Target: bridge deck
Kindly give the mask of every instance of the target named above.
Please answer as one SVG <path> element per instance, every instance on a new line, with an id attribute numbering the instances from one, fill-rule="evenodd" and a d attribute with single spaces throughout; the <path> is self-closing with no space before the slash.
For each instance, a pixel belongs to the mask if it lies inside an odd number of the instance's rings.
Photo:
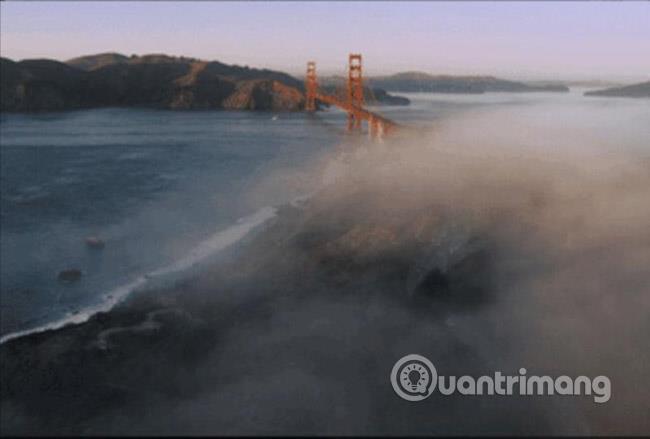
<path id="1" fill-rule="evenodd" d="M 363 108 L 341 100 L 333 96 L 317 93 L 315 96 L 316 99 L 328 104 L 336 106 L 349 113 L 353 113 L 359 119 L 368 121 L 370 123 L 375 123 L 383 125 L 382 126 L 385 133 L 399 126 L 395 122 L 380 115 Z"/>

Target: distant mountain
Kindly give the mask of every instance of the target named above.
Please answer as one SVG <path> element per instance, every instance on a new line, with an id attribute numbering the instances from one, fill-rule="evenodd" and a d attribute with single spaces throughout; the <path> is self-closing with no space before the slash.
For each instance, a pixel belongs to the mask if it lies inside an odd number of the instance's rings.
<path id="1" fill-rule="evenodd" d="M 363 87 L 364 100 L 367 105 L 390 105 L 405 106 L 410 105 L 410 100 L 405 97 L 393 95 L 381 88 L 375 87 L 368 87 Z M 321 90 L 325 93 L 338 96 L 342 100 L 346 100 L 346 91 L 345 82 L 342 77 L 331 77 L 323 82 L 321 85 Z"/>
<path id="2" fill-rule="evenodd" d="M 626 86 L 603 89 L 602 90 L 590 91 L 583 94 L 586 96 L 595 96 L 618 97 L 645 98 L 650 98 L 650 81 L 640 83 Z"/>
<path id="3" fill-rule="evenodd" d="M 382 88 L 389 91 L 402 92 L 422 92 L 445 93 L 478 94 L 489 92 L 568 92 L 569 88 L 561 84 L 531 84 L 501 79 L 490 76 L 462 76 L 432 75 L 421 72 L 404 72 L 388 76 L 380 76 L 367 78 L 366 82 L 369 86 Z"/>
<path id="4" fill-rule="evenodd" d="M 562 82 L 566 85 L 570 87 L 580 87 L 599 88 L 603 88 L 616 87 L 625 85 L 621 82 L 609 80 L 591 79 L 575 79 L 573 80 L 569 80 Z"/>
<path id="5" fill-rule="evenodd" d="M 382 88 L 375 87 L 373 88 L 367 88 L 368 92 L 368 98 L 365 100 L 371 105 L 394 105 L 403 106 L 410 105 L 410 101 L 407 97 L 392 95 Z"/>
<path id="6" fill-rule="evenodd" d="M 302 82 L 285 73 L 180 57 L 171 57 L 166 55 L 126 56 L 114 53 L 109 53 L 76 58 L 64 63 L 52 60 L 28 60 L 17 62 L 4 58 L 0 59 L 0 110 L 5 111 L 44 111 L 99 107 L 147 107 L 181 109 L 229 109 L 289 111 L 302 109 L 304 102 Z"/>

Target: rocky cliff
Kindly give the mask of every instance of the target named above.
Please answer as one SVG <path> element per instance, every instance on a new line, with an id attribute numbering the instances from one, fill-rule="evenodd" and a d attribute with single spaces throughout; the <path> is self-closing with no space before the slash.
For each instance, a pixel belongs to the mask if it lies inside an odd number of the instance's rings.
<path id="1" fill-rule="evenodd" d="M 255 110 L 292 111 L 301 109 L 304 104 L 302 82 L 282 72 L 229 65 L 218 62 L 208 62 L 190 58 L 153 55 L 127 57 L 119 54 L 101 54 L 73 59 L 66 63 L 50 60 L 28 60 L 16 62 L 2 57 L 0 67 L 0 110 L 5 111 L 45 111 L 102 107 L 143 107 L 181 109 L 232 109 Z"/>

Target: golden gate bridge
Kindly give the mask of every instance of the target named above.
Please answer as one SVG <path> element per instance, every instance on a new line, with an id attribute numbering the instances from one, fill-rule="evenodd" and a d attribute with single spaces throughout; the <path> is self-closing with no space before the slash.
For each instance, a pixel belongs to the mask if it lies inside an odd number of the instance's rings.
<path id="1" fill-rule="evenodd" d="M 366 121 L 368 125 L 368 135 L 374 139 L 380 139 L 394 131 L 397 127 L 396 123 L 376 113 L 364 108 L 364 101 L 362 67 L 362 54 L 349 54 L 348 75 L 345 95 L 346 99 L 342 99 L 336 96 L 323 93 L 320 89 L 316 72 L 316 63 L 312 61 L 307 62 L 307 70 L 305 78 L 305 111 L 314 112 L 317 108 L 317 101 L 336 106 L 347 113 L 347 129 L 351 132 L 360 132 L 362 128 L 362 122 Z"/>

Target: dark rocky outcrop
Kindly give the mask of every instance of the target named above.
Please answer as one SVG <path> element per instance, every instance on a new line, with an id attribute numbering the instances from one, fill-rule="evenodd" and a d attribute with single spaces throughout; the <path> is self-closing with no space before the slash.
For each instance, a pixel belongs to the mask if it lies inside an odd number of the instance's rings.
<path id="1" fill-rule="evenodd" d="M 595 91 L 590 91 L 583 94 L 586 96 L 594 96 L 617 97 L 646 98 L 650 98 L 650 81 L 640 83 L 626 86 L 609 88 Z"/>
<path id="2" fill-rule="evenodd" d="M 82 275 L 81 270 L 74 268 L 70 268 L 72 269 L 67 269 L 59 272 L 58 276 L 58 280 L 64 282 L 70 283 L 71 282 L 75 282 L 81 279 Z"/>
<path id="3" fill-rule="evenodd" d="M 2 57 L 0 68 L 1 82 L 1 111 L 48 111 L 104 107 L 144 107 L 178 109 L 231 109 L 293 111 L 301 109 L 304 104 L 302 82 L 282 72 L 223 64 L 219 62 L 208 62 L 190 58 L 161 55 L 131 56 L 110 53 L 72 59 L 66 63 L 50 60 L 28 60 L 16 62 Z"/>
<path id="4" fill-rule="evenodd" d="M 85 239 L 86 246 L 89 248 L 96 249 L 100 249 L 104 248 L 105 244 L 103 240 L 98 237 L 94 236 L 90 236 Z"/>

